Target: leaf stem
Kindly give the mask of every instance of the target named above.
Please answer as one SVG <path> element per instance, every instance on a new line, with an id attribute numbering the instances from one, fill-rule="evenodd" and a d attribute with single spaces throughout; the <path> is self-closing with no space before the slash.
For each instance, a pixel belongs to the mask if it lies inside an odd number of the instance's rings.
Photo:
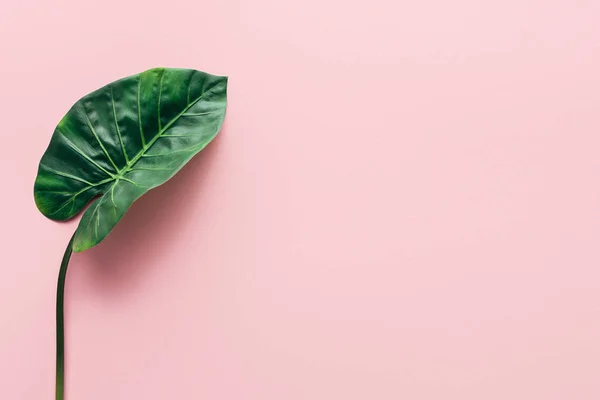
<path id="1" fill-rule="evenodd" d="M 62 260 L 58 278 L 56 312 L 56 396 L 56 400 L 64 400 L 64 293 L 67 269 L 72 252 L 72 247 L 74 238 L 74 234 L 66 249 Z"/>

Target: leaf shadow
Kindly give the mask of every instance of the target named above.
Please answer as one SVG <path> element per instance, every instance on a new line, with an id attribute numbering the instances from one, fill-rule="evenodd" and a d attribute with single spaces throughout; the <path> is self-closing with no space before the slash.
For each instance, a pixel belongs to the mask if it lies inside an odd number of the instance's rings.
<path id="1" fill-rule="evenodd" d="M 144 277 L 153 273 L 154 268 L 165 267 L 172 268 L 172 265 L 165 265 L 164 258 L 166 253 L 175 248 L 175 242 L 181 237 L 179 233 L 183 225 L 192 223 L 189 214 L 202 203 L 204 183 L 214 169 L 214 161 L 219 151 L 220 138 L 224 133 L 225 127 L 221 132 L 206 148 L 193 158 L 172 178 L 162 185 L 150 191 L 135 202 L 110 234 L 98 246 L 78 254 L 87 272 L 83 273 L 92 281 L 88 284 L 93 288 L 103 292 L 110 292 L 109 297 L 119 297 L 135 291 L 137 287 L 143 283 Z"/>

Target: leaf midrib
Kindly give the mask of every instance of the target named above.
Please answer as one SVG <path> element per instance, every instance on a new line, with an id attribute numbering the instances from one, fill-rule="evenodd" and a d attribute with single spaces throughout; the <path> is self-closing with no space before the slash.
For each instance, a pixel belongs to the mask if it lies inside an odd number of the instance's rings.
<path id="1" fill-rule="evenodd" d="M 166 131 L 178 120 L 191 108 L 222 82 L 218 81 L 217 83 L 202 93 L 197 99 L 190 103 L 176 116 L 163 127 L 158 131 L 157 135 L 153 137 L 151 141 L 146 144 L 122 169 L 118 170 L 117 174 L 113 176 L 113 179 L 119 180 L 126 173 L 130 171 L 135 164 L 152 146 L 157 140 L 161 138 Z M 141 121 L 137 122 L 141 125 Z"/>

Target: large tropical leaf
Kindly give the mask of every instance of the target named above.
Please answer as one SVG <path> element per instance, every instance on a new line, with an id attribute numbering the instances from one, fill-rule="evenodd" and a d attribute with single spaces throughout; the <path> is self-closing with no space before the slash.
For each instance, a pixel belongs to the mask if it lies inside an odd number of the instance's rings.
<path id="1" fill-rule="evenodd" d="M 222 126 L 226 107 L 227 78 L 210 75 L 199 71 L 184 69 L 156 68 L 112 83 L 80 99 L 69 111 L 56 128 L 49 145 L 40 162 L 34 189 L 34 195 L 37 206 L 44 215 L 55 220 L 69 219 L 81 211 L 92 199 L 96 198 L 83 215 L 73 239 L 73 250 L 79 252 L 94 246 L 105 238 L 136 199 L 169 179 L 216 136 Z"/>

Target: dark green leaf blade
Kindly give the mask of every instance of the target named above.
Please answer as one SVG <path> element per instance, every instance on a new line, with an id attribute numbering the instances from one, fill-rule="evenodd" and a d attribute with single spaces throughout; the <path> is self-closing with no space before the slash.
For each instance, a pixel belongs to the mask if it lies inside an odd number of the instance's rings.
<path id="1" fill-rule="evenodd" d="M 73 250 L 79 252 L 94 246 L 104 239 L 123 216 L 132 203 L 148 191 L 164 183 L 179 171 L 191 158 L 205 147 L 220 131 L 225 115 L 227 78 L 187 69 L 156 68 L 112 83 L 89 94 L 78 101 L 60 122 L 40 163 L 34 189 L 35 204 L 46 217 L 58 220 L 69 219 L 81 211 L 94 197 L 99 196 L 84 213 L 74 237 Z"/>

